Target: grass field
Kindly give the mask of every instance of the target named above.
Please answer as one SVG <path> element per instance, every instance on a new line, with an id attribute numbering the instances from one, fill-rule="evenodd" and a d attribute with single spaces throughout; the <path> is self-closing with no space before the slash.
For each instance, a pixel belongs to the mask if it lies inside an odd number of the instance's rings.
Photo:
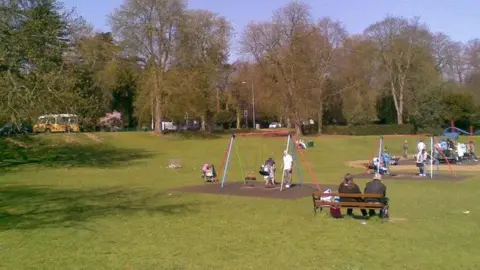
<path id="1" fill-rule="evenodd" d="M 281 200 L 172 192 L 170 188 L 203 183 L 200 177 L 201 164 L 211 161 L 219 167 L 228 142 L 228 136 L 216 138 L 162 138 L 145 133 L 106 133 L 40 136 L 0 141 L 0 269 L 7 269 L 480 269 L 480 203 L 478 195 L 480 175 L 460 182 L 438 181 L 405 181 L 385 180 L 391 205 L 390 210 L 393 222 L 382 223 L 378 220 L 369 220 L 365 226 L 355 219 L 335 220 L 326 215 L 313 216 L 311 197 L 295 200 Z M 363 170 L 346 167 L 346 161 L 370 159 L 376 151 L 378 137 L 315 137 L 316 146 L 305 153 L 321 184 L 338 184 L 346 172 L 356 173 Z M 279 138 L 239 137 L 237 142 L 244 167 L 251 172 L 271 154 L 279 164 L 286 139 Z M 385 144 L 393 154 L 400 154 L 403 138 L 386 137 Z M 234 158 L 227 181 L 242 180 L 238 163 Z M 184 168 L 175 170 L 166 168 L 170 159 L 180 159 Z M 411 137 L 409 141 L 412 150 L 417 138 Z M 362 188 L 367 180 L 356 180 Z M 305 181 L 311 181 L 304 172 Z"/>

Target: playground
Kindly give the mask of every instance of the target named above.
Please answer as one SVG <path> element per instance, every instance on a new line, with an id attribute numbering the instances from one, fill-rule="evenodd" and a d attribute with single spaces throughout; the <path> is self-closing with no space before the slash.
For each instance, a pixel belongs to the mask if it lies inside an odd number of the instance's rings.
<path id="1" fill-rule="evenodd" d="M 409 179 L 402 175 L 417 172 L 415 165 L 403 164 L 391 167 L 391 173 L 399 175 L 392 180 L 386 175 L 382 176 L 390 202 L 390 222 L 383 222 L 374 218 L 365 222 L 353 219 L 332 219 L 327 212 L 313 215 L 311 193 L 319 188 L 336 190 L 346 173 L 352 173 L 361 191 L 373 176 L 359 177 L 366 169 L 359 161 L 368 161 L 378 154 L 379 136 L 337 137 L 333 136 L 304 138 L 305 143 L 314 142 L 313 146 L 302 149 L 289 147 L 295 160 L 293 168 L 293 186 L 280 191 L 282 156 L 287 147 L 288 136 L 236 136 L 228 163 L 225 155 L 230 147 L 231 134 L 214 138 L 194 138 L 187 140 L 174 136 L 159 137 L 144 133 L 117 133 L 63 134 L 3 140 L 1 146 L 0 229 L 3 247 L 9 247 L 0 254 L 0 268 L 11 269 L 39 268 L 44 269 L 96 268 L 100 265 L 113 269 L 254 269 L 265 267 L 280 269 L 454 269 L 458 268 L 475 269 L 480 262 L 477 255 L 480 246 L 477 240 L 480 208 L 476 191 L 480 186 L 477 165 L 451 164 L 458 178 L 454 178 L 448 164 L 440 164 L 432 179 L 425 177 Z M 418 140 L 428 142 L 429 137 L 385 137 L 383 142 L 392 156 L 401 155 L 402 145 L 406 139 L 412 156 Z M 266 188 L 259 168 L 271 156 L 277 164 L 277 185 Z M 204 163 L 216 165 L 218 182 L 204 182 L 201 173 Z M 245 177 L 254 174 L 258 179 L 246 182 Z M 471 140 L 466 136 L 460 136 L 459 141 Z M 338 254 L 349 253 L 348 260 Z M 440 181 L 439 174 L 450 179 Z M 379 245 L 380 249 L 364 247 Z M 480 143 L 479 138 L 472 136 L 476 143 Z"/>

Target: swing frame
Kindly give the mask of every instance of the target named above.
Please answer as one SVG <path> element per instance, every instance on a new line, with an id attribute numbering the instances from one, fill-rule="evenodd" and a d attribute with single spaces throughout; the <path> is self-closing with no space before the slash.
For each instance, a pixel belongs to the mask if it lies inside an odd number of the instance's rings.
<path id="1" fill-rule="evenodd" d="M 248 185 L 250 181 L 257 181 L 256 173 L 245 174 L 241 161 L 240 152 L 237 145 L 235 144 L 236 136 L 265 136 L 272 135 L 276 137 L 281 137 L 285 136 L 287 140 L 286 148 L 284 149 L 293 156 L 294 163 L 294 167 L 298 177 L 300 186 L 303 186 L 303 181 L 300 167 L 297 162 L 297 157 L 300 153 L 300 159 L 304 165 L 309 171 L 310 175 L 312 179 L 316 185 L 318 190 L 321 190 L 317 180 L 316 175 L 312 171 L 303 153 L 296 144 L 294 136 L 289 132 L 257 132 L 259 133 L 236 134 L 232 134 L 230 138 L 229 144 L 222 163 L 223 165 L 223 173 L 221 177 L 221 188 L 223 188 L 226 182 L 227 178 L 228 170 L 231 160 L 232 152 L 235 151 L 240 168 L 241 173 L 244 179 L 244 184 Z M 284 172 L 282 174 L 282 179 L 280 189 L 283 192 Z"/>

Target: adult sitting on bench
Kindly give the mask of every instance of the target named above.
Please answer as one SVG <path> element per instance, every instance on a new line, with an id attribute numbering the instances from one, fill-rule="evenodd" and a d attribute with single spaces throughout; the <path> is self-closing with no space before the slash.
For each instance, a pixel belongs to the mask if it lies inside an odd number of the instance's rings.
<path id="1" fill-rule="evenodd" d="M 376 173 L 374 180 L 367 184 L 364 194 L 352 193 L 333 193 L 329 190 L 325 191 L 315 192 L 312 195 L 314 210 L 315 215 L 319 208 L 321 212 L 325 208 L 335 209 L 342 208 L 349 208 L 372 209 L 369 213 L 370 217 L 377 215 L 373 209 L 381 209 L 380 214 L 380 218 L 388 218 L 388 204 L 387 206 L 388 199 L 385 197 L 386 193 L 386 187 L 380 180 L 380 175 Z M 341 217 L 341 211 L 330 211 L 332 216 L 336 218 Z M 356 200 L 348 201 L 340 201 L 341 197 L 348 198 L 353 198 Z M 361 201 L 357 201 L 358 198 Z"/>
<path id="2" fill-rule="evenodd" d="M 372 181 L 368 182 L 365 187 L 364 192 L 364 194 L 378 194 L 382 195 L 382 198 L 365 198 L 364 202 L 379 203 L 386 205 L 380 210 L 379 215 L 380 218 L 388 218 L 388 208 L 386 196 L 386 187 L 381 181 L 381 175 L 379 174 L 375 174 L 375 176 Z M 372 217 L 376 215 L 376 213 L 374 209 L 369 209 L 368 213 L 370 217 Z"/>
<path id="3" fill-rule="evenodd" d="M 353 177 L 351 174 L 347 173 L 344 178 L 344 181 L 340 184 L 338 189 L 338 193 L 351 194 L 361 194 L 361 191 L 357 184 L 353 182 Z M 342 197 L 340 197 L 340 202 L 362 202 L 362 198 Z M 347 208 L 347 215 L 349 216 L 353 216 L 353 208 Z M 366 209 L 361 209 L 362 215 L 362 216 L 366 217 L 367 213 Z"/>

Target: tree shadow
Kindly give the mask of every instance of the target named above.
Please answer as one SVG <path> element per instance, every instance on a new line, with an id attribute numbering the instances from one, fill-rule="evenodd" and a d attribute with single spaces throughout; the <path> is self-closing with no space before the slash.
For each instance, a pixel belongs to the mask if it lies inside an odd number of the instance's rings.
<path id="1" fill-rule="evenodd" d="M 193 211 L 191 206 L 200 204 L 198 202 L 182 203 L 168 203 L 168 199 L 172 197 L 162 193 L 154 193 L 146 191 L 135 191 L 116 188 L 105 189 L 73 190 L 55 189 L 44 187 L 18 186 L 11 186 L 0 189 L 0 231 L 26 229 L 69 227 L 81 227 L 83 223 L 96 218 L 102 218 L 113 215 L 132 215 L 142 213 L 170 215 L 186 214 Z"/>
<path id="2" fill-rule="evenodd" d="M 223 134 L 216 133 L 203 131 L 179 131 L 175 132 L 169 132 L 165 133 L 167 136 L 181 140 L 208 140 L 221 138 Z"/>
<path id="3" fill-rule="evenodd" d="M 38 137 L 19 136 L 13 139 L 9 138 L 0 138 L 0 171 L 8 171 L 26 165 L 37 165 L 47 167 L 108 167 L 121 166 L 133 161 L 152 157 L 154 154 L 138 149 L 124 149 L 116 148 L 107 144 L 99 143 L 94 144 L 76 143 L 68 143 L 61 141 L 50 142 Z"/>

